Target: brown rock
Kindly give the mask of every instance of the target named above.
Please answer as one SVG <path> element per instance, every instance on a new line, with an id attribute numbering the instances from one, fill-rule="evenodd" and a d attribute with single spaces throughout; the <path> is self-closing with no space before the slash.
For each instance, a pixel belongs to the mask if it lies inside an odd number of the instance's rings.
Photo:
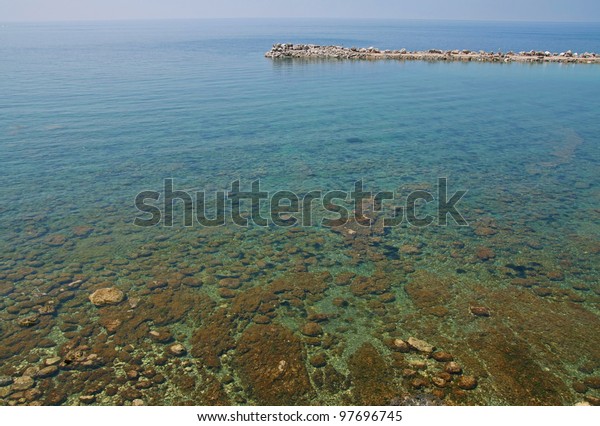
<path id="1" fill-rule="evenodd" d="M 564 275 L 562 271 L 558 270 L 552 270 L 554 271 L 549 271 L 546 275 L 550 280 L 555 281 L 560 281 L 564 280 Z"/>
<path id="2" fill-rule="evenodd" d="M 401 339 L 394 339 L 392 348 L 397 351 L 402 353 L 406 353 L 410 351 L 410 346 L 408 343 Z"/>
<path id="3" fill-rule="evenodd" d="M 56 365 L 50 365 L 39 370 L 35 375 L 36 378 L 46 378 L 52 376 L 57 373 L 59 369 Z"/>
<path id="4" fill-rule="evenodd" d="M 572 386 L 572 387 L 575 392 L 583 394 L 587 392 L 588 390 L 588 388 L 584 383 L 580 382 L 574 382 Z"/>
<path id="5" fill-rule="evenodd" d="M 596 376 L 592 377 L 589 377 L 583 380 L 583 383 L 587 386 L 592 389 L 600 389 L 600 376 Z"/>
<path id="6" fill-rule="evenodd" d="M 169 352 L 173 355 L 180 357 L 180 356 L 184 356 L 187 352 L 186 348 L 181 344 L 177 343 L 172 345 L 169 348 Z"/>
<path id="7" fill-rule="evenodd" d="M 300 340 L 288 329 L 278 325 L 252 325 L 244 331 L 238 343 L 235 357 L 235 361 L 241 381 L 258 403 L 264 405 L 287 405 L 306 404 L 307 398 L 312 391 L 304 361 L 304 354 Z"/>
<path id="8" fill-rule="evenodd" d="M 327 363 L 326 356 L 322 353 L 320 353 L 310 358 L 309 362 L 313 367 L 318 368 L 324 367 Z"/>
<path id="9" fill-rule="evenodd" d="M 322 328 L 318 323 L 314 322 L 309 322 L 304 325 L 304 326 L 301 331 L 305 336 L 313 337 L 317 337 L 323 334 L 323 332 Z"/>
<path id="10" fill-rule="evenodd" d="M 440 377 L 433 377 L 431 380 L 434 385 L 439 388 L 443 388 L 446 387 L 447 383 L 448 382 L 444 379 Z"/>
<path id="11" fill-rule="evenodd" d="M 433 359 L 439 362 L 446 362 L 453 361 L 453 359 L 454 359 L 452 354 L 445 352 L 441 351 L 439 352 L 435 352 L 431 355 Z"/>
<path id="12" fill-rule="evenodd" d="M 405 244 L 400 247 L 399 252 L 400 254 L 409 255 L 417 255 L 421 253 L 421 251 L 417 246 Z"/>
<path id="13" fill-rule="evenodd" d="M 417 371 L 412 369 L 408 369 L 408 368 L 402 370 L 402 376 L 405 378 L 409 378 L 414 377 L 417 373 Z"/>
<path id="14" fill-rule="evenodd" d="M 411 381 L 411 386 L 412 386 L 417 389 L 420 389 L 427 386 L 428 384 L 427 380 L 421 377 L 417 377 Z"/>
<path id="15" fill-rule="evenodd" d="M 119 319 L 101 319 L 100 323 L 106 330 L 109 334 L 113 334 L 114 333 L 118 330 L 122 323 L 123 322 Z"/>
<path id="16" fill-rule="evenodd" d="M 373 345 L 369 343 L 365 343 L 353 354 L 350 357 L 348 361 L 348 367 L 350 371 L 350 378 L 355 390 L 354 395 L 356 403 L 360 405 L 388 405 L 398 392 L 393 380 L 395 377 L 391 368 Z"/>
<path id="17" fill-rule="evenodd" d="M 219 288 L 218 292 L 221 298 L 230 299 L 235 298 L 237 294 L 234 290 L 227 288 Z"/>
<path id="18" fill-rule="evenodd" d="M 115 305 L 121 303 L 125 298 L 125 294 L 120 290 L 114 287 L 109 288 L 104 288 L 97 290 L 88 297 L 91 303 L 98 307 L 109 305 Z"/>
<path id="19" fill-rule="evenodd" d="M 241 282 L 239 279 L 233 278 L 224 278 L 219 281 L 218 285 L 222 288 L 227 288 L 233 290 L 237 289 L 241 286 Z"/>
<path id="20" fill-rule="evenodd" d="M 481 246 L 476 249 L 476 257 L 480 260 L 485 261 L 490 260 L 495 258 L 496 256 L 495 252 L 490 248 L 482 246 Z"/>
<path id="21" fill-rule="evenodd" d="M 461 376 L 458 381 L 458 385 L 460 389 L 467 390 L 471 390 L 476 388 L 478 384 L 478 383 L 475 377 L 471 376 Z"/>
<path id="22" fill-rule="evenodd" d="M 23 391 L 32 388 L 35 384 L 35 382 L 33 378 L 29 376 L 22 376 L 15 379 L 12 385 L 12 390 L 15 391 Z"/>
<path id="23" fill-rule="evenodd" d="M 152 340 L 159 343 L 167 343 L 171 341 L 172 340 L 172 336 L 170 330 L 166 329 L 160 329 L 156 330 L 149 331 L 149 335 Z"/>
<path id="24" fill-rule="evenodd" d="M 470 312 L 474 315 L 480 317 L 489 317 L 491 314 L 488 308 L 480 306 L 471 306 L 470 308 Z"/>
<path id="25" fill-rule="evenodd" d="M 447 362 L 444 368 L 444 371 L 450 374 L 461 374 L 462 372 L 462 367 L 457 363 L 453 361 Z"/>

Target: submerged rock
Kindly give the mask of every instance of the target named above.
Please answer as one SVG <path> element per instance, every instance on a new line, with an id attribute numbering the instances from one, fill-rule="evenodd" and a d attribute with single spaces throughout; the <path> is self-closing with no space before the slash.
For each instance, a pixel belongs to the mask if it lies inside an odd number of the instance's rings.
<path id="1" fill-rule="evenodd" d="M 460 377 L 457 383 L 459 387 L 460 388 L 464 390 L 471 390 L 476 388 L 478 384 L 478 383 L 475 377 L 471 376 L 464 376 Z"/>
<path id="2" fill-rule="evenodd" d="M 472 306 L 470 307 L 470 311 L 474 316 L 483 317 L 489 317 L 491 314 L 489 309 L 485 307 L 479 306 Z"/>
<path id="3" fill-rule="evenodd" d="M 14 381 L 12 377 L 6 376 L 0 376 L 0 387 L 3 387 L 11 385 L 13 382 Z"/>
<path id="4" fill-rule="evenodd" d="M 446 352 L 440 351 L 441 352 L 436 352 L 432 354 L 432 358 L 437 361 L 440 362 L 449 362 L 454 360 L 452 359 L 454 359 L 452 354 Z"/>
<path id="5" fill-rule="evenodd" d="M 97 290 L 88 297 L 91 303 L 98 307 L 109 305 L 115 305 L 121 303 L 125 298 L 124 292 L 114 287 L 109 288 L 104 288 Z"/>
<path id="6" fill-rule="evenodd" d="M 23 376 L 16 379 L 15 379 L 12 385 L 12 389 L 15 391 L 23 391 L 31 388 L 34 386 L 35 382 L 33 378 L 29 376 Z"/>
<path id="7" fill-rule="evenodd" d="M 169 352 L 174 355 L 177 356 L 182 356 L 186 354 L 187 352 L 186 348 L 181 344 L 177 343 L 169 347 Z"/>
<path id="8" fill-rule="evenodd" d="M 308 322 L 302 329 L 302 333 L 306 336 L 313 337 L 317 337 L 323 334 L 323 332 L 322 328 L 318 323 L 314 322 Z"/>
<path id="9" fill-rule="evenodd" d="M 300 340 L 288 329 L 278 325 L 252 325 L 244 331 L 238 343 L 235 361 L 243 384 L 260 405 L 283 405 L 304 404 L 308 402 L 308 395 L 312 390 L 305 364 L 305 357 Z"/>
<path id="10" fill-rule="evenodd" d="M 56 365 L 52 365 L 43 368 L 38 371 L 35 375 L 36 378 L 45 378 L 50 377 L 57 373 L 59 369 Z"/>
<path id="11" fill-rule="evenodd" d="M 369 343 L 365 343 L 353 354 L 350 357 L 348 361 L 348 367 L 350 371 L 350 378 L 354 387 L 355 402 L 360 405 L 388 405 L 393 398 L 396 387 L 394 383 L 394 375 L 392 369 L 374 346 Z"/>
<path id="12" fill-rule="evenodd" d="M 432 345 L 422 340 L 412 337 L 411 336 L 408 340 L 408 344 L 413 348 L 420 352 L 429 353 L 433 352 L 434 348 Z"/>
<path id="13" fill-rule="evenodd" d="M 45 365 L 48 366 L 56 365 L 60 363 L 61 359 L 60 357 L 50 357 L 52 358 L 47 358 L 44 362 Z"/>
<path id="14" fill-rule="evenodd" d="M 32 327 L 40 323 L 40 319 L 38 314 L 34 314 L 27 317 L 19 319 L 18 322 L 19 326 L 26 328 Z"/>
<path id="15" fill-rule="evenodd" d="M 462 372 L 462 367 L 457 363 L 453 361 L 447 362 L 444 368 L 444 371 L 450 374 L 461 374 Z"/>

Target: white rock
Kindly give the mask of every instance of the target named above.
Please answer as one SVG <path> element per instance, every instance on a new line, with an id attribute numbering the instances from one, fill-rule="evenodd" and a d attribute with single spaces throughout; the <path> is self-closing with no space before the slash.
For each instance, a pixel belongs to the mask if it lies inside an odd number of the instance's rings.
<path id="1" fill-rule="evenodd" d="M 421 352 L 428 353 L 434 352 L 433 351 L 434 347 L 428 343 L 422 340 L 412 337 L 411 336 L 408 340 L 408 344 L 415 349 Z"/>

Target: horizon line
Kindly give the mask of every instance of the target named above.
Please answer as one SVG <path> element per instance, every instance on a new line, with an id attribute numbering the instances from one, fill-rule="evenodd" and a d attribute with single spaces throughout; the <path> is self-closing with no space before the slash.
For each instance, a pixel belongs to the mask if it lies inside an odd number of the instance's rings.
<path id="1" fill-rule="evenodd" d="M 398 18 L 376 17 L 218 17 L 195 17 L 191 18 L 185 17 L 152 18 L 88 18 L 56 20 L 51 19 L 47 20 L 43 19 L 21 20 L 0 20 L 0 24 L 53 23 L 69 23 L 136 22 L 182 21 L 208 21 L 227 20 L 231 21 L 240 20 L 322 20 L 349 21 L 413 21 L 446 22 L 469 22 L 522 23 L 544 23 L 567 24 L 600 24 L 600 20 L 595 21 L 591 20 L 545 20 L 511 19 L 457 19 L 435 18 Z"/>

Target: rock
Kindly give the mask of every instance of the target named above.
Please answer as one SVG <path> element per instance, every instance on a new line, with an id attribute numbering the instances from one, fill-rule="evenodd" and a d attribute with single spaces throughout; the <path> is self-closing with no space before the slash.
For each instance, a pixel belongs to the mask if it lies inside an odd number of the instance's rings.
<path id="1" fill-rule="evenodd" d="M 228 288 L 219 288 L 218 292 L 219 296 L 225 299 L 231 299 L 235 298 L 237 294 L 235 291 Z"/>
<path id="2" fill-rule="evenodd" d="M 177 343 L 169 347 L 169 352 L 174 355 L 177 356 L 182 356 L 186 354 L 187 352 L 186 348 L 181 344 Z"/>
<path id="3" fill-rule="evenodd" d="M 224 278 L 219 281 L 218 285 L 222 288 L 227 288 L 233 290 L 237 289 L 241 286 L 241 282 L 239 279 L 233 278 Z"/>
<path id="4" fill-rule="evenodd" d="M 143 400 L 141 399 L 134 399 L 131 405 L 134 406 L 144 406 L 145 404 Z"/>
<path id="5" fill-rule="evenodd" d="M 587 402 L 592 406 L 600 406 L 600 398 L 590 395 L 589 395 L 585 397 L 586 402 Z"/>
<path id="6" fill-rule="evenodd" d="M 480 306 L 471 306 L 470 308 L 470 312 L 474 315 L 480 317 L 489 317 L 491 314 L 488 308 Z"/>
<path id="7" fill-rule="evenodd" d="M 471 390 L 476 388 L 478 384 L 478 383 L 475 377 L 471 376 L 463 376 L 461 377 L 460 377 L 457 384 L 458 384 L 459 388 L 463 389 L 464 390 Z"/>
<path id="8" fill-rule="evenodd" d="M 410 348 L 409 344 L 403 340 L 401 339 L 395 339 L 393 342 L 393 349 L 394 349 L 402 353 L 406 353 L 409 352 Z"/>
<path id="9" fill-rule="evenodd" d="M 564 280 L 564 275 L 562 271 L 558 270 L 554 270 L 547 272 L 546 275 L 550 280 L 555 281 L 560 281 Z"/>
<path id="10" fill-rule="evenodd" d="M 363 405 L 375 405 L 379 406 L 388 405 L 397 394 L 398 389 L 394 381 L 394 372 L 386 360 L 372 344 L 365 343 L 348 358 L 348 363 L 349 377 L 354 388 L 353 397 L 354 404 Z"/>
<path id="11" fill-rule="evenodd" d="M 592 389 L 600 389 L 600 376 L 596 376 L 592 377 L 589 377 L 583 380 L 583 383 L 587 386 Z"/>
<path id="12" fill-rule="evenodd" d="M 271 318 L 265 315 L 258 315 L 253 318 L 254 323 L 259 324 L 268 324 L 271 322 Z"/>
<path id="13" fill-rule="evenodd" d="M 21 375 L 24 376 L 36 377 L 34 376 L 40 371 L 40 367 L 38 366 L 31 366 L 27 368 L 26 368 Z"/>
<path id="14" fill-rule="evenodd" d="M 86 237 L 93 232 L 94 229 L 88 226 L 77 226 L 73 228 L 73 234 L 78 237 Z"/>
<path id="15" fill-rule="evenodd" d="M 56 235 L 51 235 L 46 238 L 45 241 L 48 245 L 58 247 L 56 246 L 61 246 L 65 244 L 67 240 L 67 236 L 60 234 L 54 234 Z"/>
<path id="16" fill-rule="evenodd" d="M 150 338 L 154 341 L 160 343 L 167 343 L 171 341 L 172 337 L 171 332 L 167 329 L 161 329 L 159 330 L 153 330 L 149 332 Z"/>
<path id="17" fill-rule="evenodd" d="M 14 291 L 14 285 L 11 283 L 4 281 L 0 281 L 0 296 L 6 296 Z"/>
<path id="18" fill-rule="evenodd" d="M 425 378 L 417 377 L 411 381 L 411 386 L 412 386 L 417 389 L 420 389 L 427 386 L 428 384 L 427 380 L 423 379 Z"/>
<path id="19" fill-rule="evenodd" d="M 95 402 L 96 398 L 94 395 L 81 395 L 79 398 L 80 402 L 81 402 L 84 404 L 90 404 L 94 402 Z"/>
<path id="20" fill-rule="evenodd" d="M 433 352 L 434 348 L 435 347 L 426 342 L 422 340 L 412 337 L 411 336 L 408 340 L 408 344 L 413 348 L 420 352 L 429 353 Z"/>
<path id="21" fill-rule="evenodd" d="M 23 393 L 23 398 L 30 403 L 37 400 L 38 399 L 42 396 L 42 391 L 36 388 L 31 388 L 33 389 L 29 389 Z M 33 404 L 28 404 L 31 405 Z"/>
<path id="22" fill-rule="evenodd" d="M 324 367 L 327 363 L 326 356 L 322 353 L 319 354 L 314 356 L 310 358 L 309 362 L 313 367 L 318 368 Z"/>
<path id="23" fill-rule="evenodd" d="M 122 324 L 122 321 L 119 319 L 106 319 L 108 320 L 104 320 L 100 321 L 100 324 L 106 329 L 107 333 L 112 334 L 114 334 L 119 328 Z"/>
<path id="24" fill-rule="evenodd" d="M 14 381 L 12 377 L 6 376 L 0 376 L 0 387 L 3 387 L 11 385 Z"/>
<path id="25" fill-rule="evenodd" d="M 323 332 L 322 328 L 318 323 L 314 322 L 309 322 L 302 328 L 301 332 L 306 336 L 313 337 L 317 337 L 323 334 Z"/>
<path id="26" fill-rule="evenodd" d="M 52 365 L 43 368 L 38 371 L 35 375 L 36 378 L 45 378 L 50 377 L 57 373 L 59 369 L 56 365 Z"/>
<path id="27" fill-rule="evenodd" d="M 309 400 L 312 389 L 306 368 L 303 345 L 299 338 L 289 330 L 279 325 L 250 325 L 242 334 L 238 342 L 234 360 L 242 384 L 257 403 L 263 405 L 305 405 Z"/>
<path id="28" fill-rule="evenodd" d="M 462 367 L 457 363 L 453 361 L 449 361 L 446 365 L 445 364 L 444 371 L 450 374 L 461 374 L 462 372 Z"/>
<path id="29" fill-rule="evenodd" d="M 583 394 L 587 392 L 588 390 L 588 388 L 584 383 L 580 382 L 574 382 L 572 385 L 572 387 L 575 392 Z"/>
<path id="30" fill-rule="evenodd" d="M 416 246 L 405 244 L 400 247 L 399 252 L 400 254 L 411 255 L 417 255 L 421 253 L 421 250 Z"/>
<path id="31" fill-rule="evenodd" d="M 34 314 L 24 318 L 19 319 L 18 322 L 19 326 L 26 328 L 32 327 L 40 323 L 39 315 L 38 314 Z"/>
<path id="32" fill-rule="evenodd" d="M 125 298 L 125 294 L 120 290 L 114 287 L 109 288 L 104 288 L 97 290 L 88 297 L 91 303 L 98 307 L 109 305 L 115 305 L 121 303 Z"/>
<path id="33" fill-rule="evenodd" d="M 435 352 L 431 355 L 433 359 L 439 362 L 449 362 L 454 360 L 453 355 L 449 353 L 439 351 L 441 352 Z"/>
<path id="34" fill-rule="evenodd" d="M 13 384 L 12 385 L 12 390 L 17 391 L 24 391 L 33 387 L 35 383 L 34 379 L 32 377 L 28 376 L 23 376 L 14 380 Z"/>
<path id="35" fill-rule="evenodd" d="M 440 377 L 433 377 L 431 380 L 434 385 L 439 388 L 443 388 L 446 387 L 447 383 L 446 380 Z"/>
<path id="36" fill-rule="evenodd" d="M 476 257 L 480 260 L 485 261 L 490 260 L 496 257 L 496 256 L 495 252 L 490 248 L 481 246 L 476 249 Z"/>
<path id="37" fill-rule="evenodd" d="M 349 302 L 346 300 L 342 298 L 334 298 L 332 302 L 334 306 L 341 308 L 344 308 L 349 306 Z"/>
<path id="38" fill-rule="evenodd" d="M 423 370 L 427 368 L 427 363 L 423 360 L 413 360 L 409 361 L 409 367 L 411 367 L 413 369 L 419 370 Z"/>
<path id="39" fill-rule="evenodd" d="M 408 369 L 408 368 L 402 370 L 402 376 L 405 378 L 409 378 L 414 377 L 417 373 L 417 371 L 412 369 Z"/>

